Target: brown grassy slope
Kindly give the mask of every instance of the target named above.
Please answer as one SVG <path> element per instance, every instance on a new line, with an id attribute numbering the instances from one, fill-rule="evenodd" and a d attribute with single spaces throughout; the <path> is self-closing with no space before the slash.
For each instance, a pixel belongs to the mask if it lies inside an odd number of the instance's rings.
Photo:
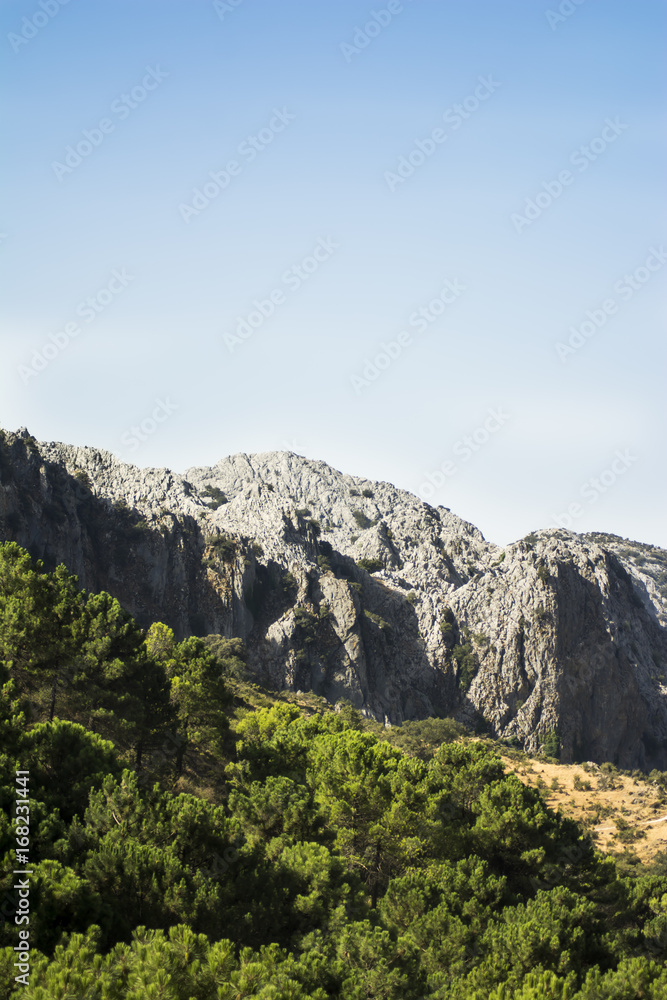
<path id="1" fill-rule="evenodd" d="M 629 847 L 644 862 L 650 861 L 657 853 L 667 850 L 667 797 L 659 787 L 643 778 L 635 778 L 592 765 L 567 765 L 528 759 L 517 759 L 501 754 L 508 770 L 514 771 L 521 780 L 530 785 L 540 788 L 550 807 L 582 823 L 591 833 L 597 846 L 605 852 L 619 852 Z"/>

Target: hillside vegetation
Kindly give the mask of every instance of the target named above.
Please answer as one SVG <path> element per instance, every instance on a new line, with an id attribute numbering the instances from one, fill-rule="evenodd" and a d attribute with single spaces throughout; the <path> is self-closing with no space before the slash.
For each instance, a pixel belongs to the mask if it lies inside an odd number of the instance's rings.
<path id="1" fill-rule="evenodd" d="M 248 682 L 242 642 L 217 636 L 180 641 L 160 622 L 143 631 L 109 594 L 85 594 L 64 567 L 48 573 L 14 542 L 0 546 L 1 779 L 4 922 L 0 934 L 0 997 L 38 1000 L 201 1000 L 362 998 L 468 1000 L 623 1000 L 667 998 L 667 859 L 663 852 L 649 864 L 621 865 L 600 852 L 586 828 L 548 807 L 541 791 L 521 781 L 486 742 L 466 738 L 460 723 L 437 718 L 390 729 L 366 723 L 348 703 L 333 711 L 314 695 L 273 696 Z M 18 932 L 14 919 L 16 770 L 29 771 L 31 901 L 29 986 L 14 983 Z"/>

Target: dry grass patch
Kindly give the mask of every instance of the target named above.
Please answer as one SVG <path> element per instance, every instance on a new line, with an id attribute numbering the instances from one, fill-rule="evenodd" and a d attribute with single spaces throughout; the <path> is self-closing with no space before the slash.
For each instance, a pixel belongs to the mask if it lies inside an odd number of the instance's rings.
<path id="1" fill-rule="evenodd" d="M 501 753 L 507 769 L 517 774 L 525 783 L 539 788 L 550 807 L 580 822 L 590 831 L 601 850 L 608 852 L 618 852 L 631 845 L 633 851 L 643 862 L 650 861 L 658 852 L 667 850 L 667 803 L 660 788 L 645 780 L 624 775 L 612 770 L 587 766 L 549 763 L 532 759 L 523 761 L 510 758 Z"/>

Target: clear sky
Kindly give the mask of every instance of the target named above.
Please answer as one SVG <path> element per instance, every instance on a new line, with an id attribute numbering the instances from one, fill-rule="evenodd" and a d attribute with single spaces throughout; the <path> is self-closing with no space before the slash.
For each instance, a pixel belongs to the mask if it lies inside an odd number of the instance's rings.
<path id="1" fill-rule="evenodd" d="M 390 481 L 477 524 L 488 539 L 502 544 L 559 521 L 577 531 L 602 530 L 666 546 L 665 389 L 665 49 L 667 9 L 663 0 L 553 0 L 402 0 L 280 0 L 5 0 L 0 6 L 5 92 L 4 202 L 0 222 L 4 275 L 0 425 L 12 430 L 25 425 L 37 438 L 103 447 L 136 464 L 183 470 L 233 453 L 291 449 L 355 475 Z"/>

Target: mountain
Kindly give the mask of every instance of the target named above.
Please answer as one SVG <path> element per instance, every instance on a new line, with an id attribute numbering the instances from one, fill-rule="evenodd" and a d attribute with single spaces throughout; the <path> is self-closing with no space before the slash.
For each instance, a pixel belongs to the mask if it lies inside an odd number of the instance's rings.
<path id="1" fill-rule="evenodd" d="M 144 626 L 157 619 L 171 626 L 178 636 L 216 634 L 242 637 L 248 648 L 248 668 L 259 682 L 277 689 L 311 690 L 333 701 L 345 698 L 367 715 L 390 724 L 435 715 L 448 715 L 535 752 L 542 745 L 565 761 L 609 761 L 622 768 L 667 769 L 667 551 L 603 534 L 580 535 L 560 529 L 541 530 L 502 548 L 487 542 L 479 530 L 443 507 L 434 508 L 396 487 L 343 474 L 325 464 L 286 452 L 230 456 L 212 467 L 191 468 L 182 476 L 165 469 L 138 469 L 99 449 L 38 442 L 24 429 L 0 438 L 0 539 L 16 541 L 51 568 L 63 561 L 88 591 L 109 590 Z"/>

